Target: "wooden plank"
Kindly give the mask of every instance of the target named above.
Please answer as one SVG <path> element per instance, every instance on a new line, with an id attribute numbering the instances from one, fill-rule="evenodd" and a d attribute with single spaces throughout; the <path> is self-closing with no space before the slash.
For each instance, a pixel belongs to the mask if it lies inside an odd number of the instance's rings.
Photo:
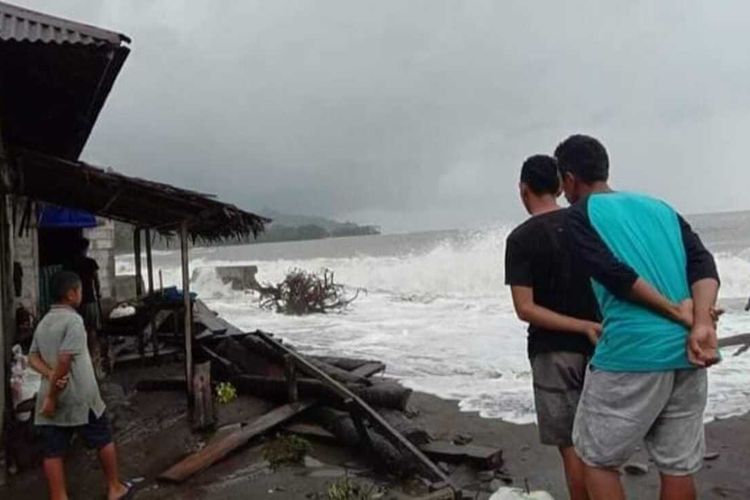
<path id="1" fill-rule="evenodd" d="M 285 426 L 284 429 L 288 432 L 308 437 L 330 441 L 334 441 L 337 439 L 335 435 L 318 425 L 305 423 L 293 423 Z"/>
<path id="2" fill-rule="evenodd" d="M 266 432 L 313 406 L 316 403 L 312 400 L 306 400 L 296 403 L 283 405 L 260 417 L 241 429 L 213 440 L 202 449 L 179 462 L 160 475 L 159 479 L 176 482 L 180 482 L 214 464 L 226 456 L 231 452 L 244 445 L 254 437 Z"/>
<path id="3" fill-rule="evenodd" d="M 371 362 L 363 365 L 351 371 L 350 373 L 355 376 L 360 377 L 370 377 L 378 373 L 385 371 L 386 365 L 380 362 Z"/>
<path id="4" fill-rule="evenodd" d="M 450 486 L 450 479 L 427 456 L 397 431 L 390 426 L 386 420 L 363 400 L 346 387 L 319 369 L 294 350 L 290 349 L 258 329 L 254 335 L 260 338 L 273 347 L 283 353 L 292 355 L 297 363 L 300 370 L 321 381 L 345 401 L 351 401 L 351 405 L 357 407 L 363 417 L 367 418 L 370 424 L 382 431 L 385 437 L 392 441 L 394 445 L 410 454 L 416 460 L 419 467 L 430 479 L 436 482 L 444 482 Z"/>
<path id="5" fill-rule="evenodd" d="M 438 441 L 431 442 L 419 445 L 419 449 L 434 459 L 449 462 L 469 462 L 484 469 L 495 469 L 501 467 L 503 462 L 502 453 L 502 449 L 473 445 L 456 445 L 450 442 Z"/>

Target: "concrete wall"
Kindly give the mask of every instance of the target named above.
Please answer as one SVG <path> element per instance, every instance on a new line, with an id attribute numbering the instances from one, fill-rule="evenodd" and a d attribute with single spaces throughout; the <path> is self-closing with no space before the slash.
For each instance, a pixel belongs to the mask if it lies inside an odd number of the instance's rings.
<path id="1" fill-rule="evenodd" d="M 90 244 L 88 256 L 96 260 L 99 266 L 99 276 L 101 287 L 102 297 L 111 297 L 116 298 L 115 285 L 115 243 L 114 245 L 115 232 L 114 221 L 102 218 L 97 218 L 99 226 L 95 228 L 83 229 L 83 236 L 90 240 Z"/>

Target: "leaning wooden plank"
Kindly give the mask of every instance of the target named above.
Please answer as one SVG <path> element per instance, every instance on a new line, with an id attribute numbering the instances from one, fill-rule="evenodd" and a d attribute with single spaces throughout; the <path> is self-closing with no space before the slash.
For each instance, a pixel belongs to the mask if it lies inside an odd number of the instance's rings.
<path id="1" fill-rule="evenodd" d="M 213 334 L 219 334 L 227 332 L 227 326 L 226 322 L 221 321 L 214 312 L 210 310 L 206 304 L 200 300 L 195 300 L 193 311 L 194 317 L 194 322 L 201 324 Z"/>
<path id="2" fill-rule="evenodd" d="M 733 346 L 737 345 L 750 344 L 750 333 L 741 334 L 717 339 L 719 347 L 726 347 Z"/>
<path id="3" fill-rule="evenodd" d="M 295 351 L 281 344 L 272 337 L 259 330 L 253 334 L 282 353 L 291 354 L 298 364 L 300 371 L 307 373 L 325 384 L 353 407 L 357 407 L 373 427 L 382 432 L 384 437 L 392 441 L 395 446 L 409 454 L 415 459 L 420 470 L 435 482 L 443 482 L 447 485 L 452 487 L 449 479 L 439 467 L 435 464 L 414 445 L 389 425 L 387 421 L 363 400 L 343 385 L 313 365 Z"/>
<path id="4" fill-rule="evenodd" d="M 160 475 L 159 479 L 176 482 L 183 481 L 192 475 L 203 470 L 217 462 L 236 449 L 244 445 L 252 438 L 268 431 L 313 406 L 315 402 L 311 400 L 305 400 L 297 403 L 289 404 L 279 407 L 253 421 L 243 428 L 212 441 L 199 451 L 185 458 Z"/>
<path id="5" fill-rule="evenodd" d="M 456 445 L 450 442 L 436 441 L 419 445 L 419 449 L 434 459 L 447 462 L 464 461 L 469 462 L 484 469 L 495 469 L 501 467 L 503 462 L 502 453 L 502 449 L 496 448 L 473 445 Z"/>
<path id="6" fill-rule="evenodd" d="M 353 375 L 361 377 L 370 377 L 378 373 L 384 372 L 386 367 L 384 363 L 378 362 L 370 362 L 372 363 L 367 363 L 349 372 Z"/>

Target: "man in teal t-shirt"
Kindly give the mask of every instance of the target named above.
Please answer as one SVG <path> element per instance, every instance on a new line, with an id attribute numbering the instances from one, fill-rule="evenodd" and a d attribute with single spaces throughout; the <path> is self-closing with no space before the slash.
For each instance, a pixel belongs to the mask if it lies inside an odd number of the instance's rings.
<path id="1" fill-rule="evenodd" d="M 613 191 L 608 185 L 609 159 L 604 146 L 591 136 L 573 135 L 559 145 L 555 152 L 566 196 L 573 205 L 568 216 L 568 232 L 574 252 L 588 271 L 603 318 L 603 333 L 590 364 L 574 424 L 573 439 L 576 450 L 587 466 L 586 483 L 592 500 L 625 500 L 618 470 L 643 441 L 662 476 L 662 500 L 678 499 L 689 500 L 696 497 L 692 475 L 700 469 L 705 448 L 703 425 L 707 385 L 705 368 L 719 360 L 713 312 L 718 293 L 719 281 L 714 259 L 684 219 L 663 201 L 643 195 Z"/>

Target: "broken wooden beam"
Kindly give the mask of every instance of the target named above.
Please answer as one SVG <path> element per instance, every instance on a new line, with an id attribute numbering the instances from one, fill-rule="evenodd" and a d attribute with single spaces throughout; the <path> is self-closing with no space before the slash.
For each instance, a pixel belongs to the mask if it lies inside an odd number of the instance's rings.
<path id="1" fill-rule="evenodd" d="M 454 462 L 467 462 L 483 470 L 496 469 L 501 467 L 503 463 L 502 453 L 502 449 L 475 445 L 456 445 L 450 442 L 438 441 L 431 442 L 419 445 L 419 449 L 427 455 L 439 461 Z"/>
<path id="2" fill-rule="evenodd" d="M 738 345 L 750 344 L 750 333 L 746 333 L 720 338 L 719 337 L 718 342 L 719 347 L 726 347 Z"/>
<path id="3" fill-rule="evenodd" d="M 250 439 L 266 432 L 308 409 L 316 403 L 312 400 L 305 400 L 297 403 L 283 405 L 262 416 L 238 430 L 222 436 L 210 442 L 202 449 L 188 456 L 168 469 L 160 475 L 158 479 L 175 482 L 181 482 L 193 475 L 207 468 L 220 460 L 236 449 L 246 444 Z"/>
<path id="4" fill-rule="evenodd" d="M 287 400 L 288 394 L 288 388 L 286 380 L 280 377 L 267 377 L 255 375 L 239 375 L 229 379 L 240 393 L 282 402 Z M 369 387 L 355 386 L 349 388 L 359 397 L 370 404 L 397 410 L 405 410 L 407 403 L 412 391 L 397 384 L 389 383 L 376 384 Z M 340 408 L 344 407 L 342 398 L 328 386 L 318 380 L 309 378 L 297 378 L 298 397 L 319 399 L 326 403 Z"/>
<path id="5" fill-rule="evenodd" d="M 371 426 L 380 432 L 398 448 L 411 456 L 422 473 L 428 476 L 430 480 L 437 482 L 443 482 L 452 487 L 449 479 L 438 466 L 434 463 L 420 450 L 396 430 L 379 414 L 361 398 L 346 387 L 315 366 L 297 352 L 280 343 L 264 332 L 257 330 L 254 335 L 283 354 L 291 354 L 297 362 L 299 370 L 319 380 L 352 406 L 356 406 L 362 417 L 367 419 Z"/>

